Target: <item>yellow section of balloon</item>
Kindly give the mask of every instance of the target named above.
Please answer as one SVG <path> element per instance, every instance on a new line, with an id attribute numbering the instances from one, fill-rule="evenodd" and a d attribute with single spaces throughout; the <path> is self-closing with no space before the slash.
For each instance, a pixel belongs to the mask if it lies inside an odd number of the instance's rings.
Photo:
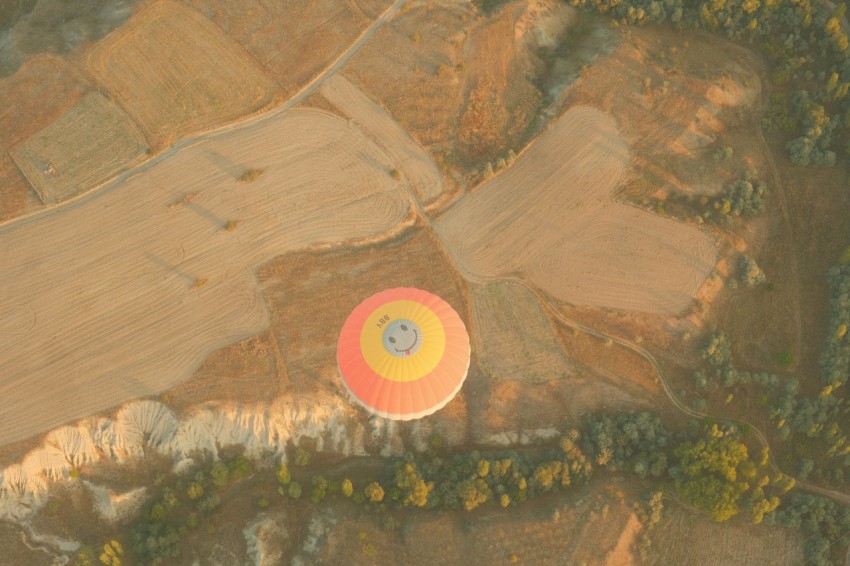
<path id="1" fill-rule="evenodd" d="M 446 344 L 446 337 L 442 322 L 432 310 L 419 302 L 406 300 L 387 302 L 379 307 L 369 315 L 364 324 L 360 337 L 360 345 L 363 358 L 372 370 L 387 380 L 403 382 L 417 380 L 432 372 L 444 355 Z M 383 343 L 383 333 L 386 325 L 397 319 L 407 319 L 417 324 L 422 332 L 422 344 L 418 351 L 409 357 L 399 358 L 387 352 Z"/>

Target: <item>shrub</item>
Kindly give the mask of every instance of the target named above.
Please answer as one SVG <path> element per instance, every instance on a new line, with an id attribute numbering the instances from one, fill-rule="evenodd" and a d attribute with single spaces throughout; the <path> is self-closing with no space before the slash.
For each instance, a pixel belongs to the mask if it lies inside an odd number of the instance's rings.
<path id="1" fill-rule="evenodd" d="M 364 487 L 364 494 L 370 501 L 374 503 L 381 502 L 384 498 L 385 493 L 384 490 L 378 482 L 373 482 Z"/>
<path id="2" fill-rule="evenodd" d="M 292 481 L 288 486 L 287 490 L 287 494 L 288 494 L 290 498 L 296 500 L 300 498 L 302 494 L 302 488 L 299 482 Z"/>
<path id="3" fill-rule="evenodd" d="M 304 448 L 300 447 L 296 448 L 294 461 L 296 466 L 305 467 L 309 465 L 311 457 L 310 453 Z"/>
<path id="4" fill-rule="evenodd" d="M 249 183 L 257 179 L 265 172 L 261 169 L 249 169 L 242 174 L 239 178 L 238 181 L 242 183 Z"/>

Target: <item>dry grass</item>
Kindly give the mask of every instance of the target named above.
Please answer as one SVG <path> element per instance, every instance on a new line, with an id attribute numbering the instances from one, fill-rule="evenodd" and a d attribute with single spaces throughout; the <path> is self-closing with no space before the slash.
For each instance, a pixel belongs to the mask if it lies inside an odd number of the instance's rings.
<path id="1" fill-rule="evenodd" d="M 178 411 L 188 410 L 203 403 L 213 401 L 249 405 L 253 403 L 262 403 L 278 397 L 282 389 L 287 383 L 285 369 L 276 359 L 272 333 L 266 332 L 220 349 L 210 354 L 192 376 L 161 395 L 162 400 Z"/>
<path id="2" fill-rule="evenodd" d="M 698 229 L 610 201 L 611 195 L 624 175 L 629 153 L 611 118 L 593 108 L 574 107 L 519 156 L 515 164 L 454 205 L 436 226 L 455 258 L 465 270 L 482 277 L 520 272 L 536 285 L 565 302 L 603 307 L 674 314 L 686 309 L 714 265 L 716 252 L 712 239 Z"/>
<path id="3" fill-rule="evenodd" d="M 250 56 L 200 13 L 176 3 L 159 1 L 154 3 L 132 17 L 129 22 L 96 44 L 85 56 L 85 64 L 90 73 L 110 91 L 133 119 L 142 127 L 154 148 L 167 145 L 190 133 L 218 125 L 263 107 L 272 100 L 277 87 Z"/>
<path id="4" fill-rule="evenodd" d="M 427 203 L 440 196 L 443 186 L 440 171 L 432 159 L 386 111 L 368 97 L 355 85 L 340 75 L 335 75 L 324 82 L 320 91 L 324 98 L 345 115 L 352 119 L 373 139 L 386 150 L 393 162 L 390 174 L 394 179 L 400 179 L 402 171 L 420 200 Z"/>
<path id="5" fill-rule="evenodd" d="M 393 241 L 369 249 L 295 253 L 279 257 L 262 268 L 260 277 L 271 314 L 272 326 L 278 337 L 281 353 L 294 386 L 308 389 L 318 384 L 344 392 L 338 373 L 336 355 L 338 333 L 348 315 L 365 298 L 389 287 L 415 287 L 427 290 L 440 296 L 455 308 L 464 320 L 469 320 L 464 285 L 448 260 L 425 232 L 416 231 L 401 235 Z"/>
<path id="6" fill-rule="evenodd" d="M 247 126 L 208 137 L 145 168 L 137 174 L 86 199 L 77 200 L 24 223 L 13 223 L 0 228 L 0 294 L 8 308 L 29 309 L 35 317 L 15 317 L 2 327 L 4 346 L 0 359 L 0 444 L 23 438 L 131 399 L 158 393 L 186 379 L 210 352 L 265 330 L 270 322 L 254 274 L 258 266 L 285 251 L 373 236 L 399 224 L 407 216 L 407 203 L 387 173 L 389 157 L 345 120 L 317 110 L 298 110 L 251 123 Z M 245 168 L 262 168 L 266 173 L 246 190 L 235 181 Z M 227 218 L 239 218 L 239 229 L 230 233 L 220 230 Z M 194 201 L 176 209 L 168 206 L 187 194 L 198 193 Z M 190 287 L 199 279 L 208 280 L 205 286 L 190 292 Z"/>
<path id="7" fill-rule="evenodd" d="M 499 380 L 519 380 L 544 381 L 564 378 L 572 374 L 570 366 L 546 316 L 534 297 L 526 288 L 512 282 L 501 282 L 473 287 L 471 295 L 474 321 L 473 328 L 473 338 L 480 366 L 493 378 Z"/>
<path id="8" fill-rule="evenodd" d="M 540 94 L 527 77 L 529 73 L 529 55 L 523 51 L 524 44 L 517 40 L 517 20 L 524 14 L 525 2 L 501 10 L 497 16 L 474 30 L 465 49 L 463 67 L 470 70 L 465 75 L 466 104 L 460 118 L 458 136 L 458 147 L 464 159 L 471 162 L 492 161 L 504 156 L 509 149 L 519 150 L 524 144 L 524 134 L 536 111 L 540 101 Z"/>
<path id="9" fill-rule="evenodd" d="M 612 554 L 624 529 L 634 529 L 630 522 L 632 515 L 628 507 L 605 493 L 601 482 L 595 482 L 589 486 L 572 488 L 567 494 L 553 494 L 509 509 L 485 508 L 470 513 L 438 511 L 405 518 L 400 535 L 380 529 L 371 517 L 356 516 L 343 518 L 330 532 L 321 554 L 321 563 L 432 565 L 502 564 L 549 565 L 579 564 L 621 566 L 615 560 L 624 556 Z M 602 506 L 609 505 L 609 512 L 602 518 Z"/>
<path id="10" fill-rule="evenodd" d="M 465 30 L 473 21 L 469 8 L 458 4 L 431 7 L 411 5 L 410 9 L 397 15 L 390 25 L 382 26 L 345 67 L 346 74 L 389 112 L 412 137 L 431 151 L 453 145 L 458 131 L 458 121 L 465 102 L 463 74 L 454 67 L 463 61 Z"/>
<path id="11" fill-rule="evenodd" d="M 122 110 L 96 92 L 90 94 L 61 117 L 23 144 L 11 155 L 46 205 L 58 203 L 90 190 L 104 181 L 144 159 L 147 149 L 144 136 Z"/>
<path id="12" fill-rule="evenodd" d="M 718 524 L 703 514 L 695 514 L 680 507 L 665 504 L 665 519 L 654 531 L 652 561 L 657 564 L 697 564 L 709 566 L 723 566 L 733 564 L 743 566 L 790 566 L 804 563 L 803 542 L 799 531 L 774 527 L 758 526 L 743 524 Z"/>
<path id="13" fill-rule="evenodd" d="M 281 87 L 284 97 L 293 94 L 345 50 L 370 23 L 374 17 L 393 2 L 387 0 L 370 0 L 369 5 L 361 9 L 358 2 L 341 2 L 337 0 L 285 0 L 273 2 L 250 0 L 235 2 L 228 0 L 187 0 L 187 2 L 204 14 L 228 35 L 245 48 L 269 73 Z"/>

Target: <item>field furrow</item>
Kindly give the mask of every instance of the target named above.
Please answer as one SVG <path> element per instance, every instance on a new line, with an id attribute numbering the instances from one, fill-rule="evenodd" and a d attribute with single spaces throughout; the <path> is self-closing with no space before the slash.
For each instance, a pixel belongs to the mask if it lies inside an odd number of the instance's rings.
<path id="1" fill-rule="evenodd" d="M 577 304 L 661 313 L 677 313 L 688 307 L 692 298 L 714 265 L 716 253 L 713 238 L 696 228 L 612 202 L 612 194 L 624 177 L 629 157 L 628 149 L 611 118 L 597 110 L 585 106 L 572 109 L 521 154 L 513 165 L 462 199 L 437 222 L 437 230 L 461 268 L 479 277 L 506 275 L 519 272 L 531 282 L 563 301 Z"/>
<path id="2" fill-rule="evenodd" d="M 344 114 L 355 121 L 360 127 L 386 151 L 393 161 L 393 166 L 399 170 L 407 177 L 420 201 L 426 203 L 438 197 L 442 191 L 442 180 L 438 167 L 424 149 L 398 123 L 394 118 L 347 79 L 340 75 L 334 75 L 324 82 L 320 92 L 327 100 Z"/>
<path id="3" fill-rule="evenodd" d="M 268 313 L 257 288 L 255 273 L 260 264 L 289 250 L 371 236 L 392 227 L 404 218 L 408 209 L 399 182 L 389 175 L 391 161 L 384 151 L 343 119 L 318 110 L 296 110 L 207 138 L 141 168 L 137 174 L 65 206 L 0 228 L 0 296 L 16 310 L 0 320 L 4 345 L 0 359 L 0 445 L 20 439 L 135 398 L 167 389 L 185 379 L 211 351 L 263 330 L 268 324 Z M 252 167 L 264 173 L 248 184 L 237 179 Z"/>

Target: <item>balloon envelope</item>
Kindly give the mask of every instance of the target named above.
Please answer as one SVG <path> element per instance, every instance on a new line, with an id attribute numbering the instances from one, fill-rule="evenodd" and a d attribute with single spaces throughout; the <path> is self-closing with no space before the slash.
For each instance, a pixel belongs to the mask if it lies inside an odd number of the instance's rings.
<path id="1" fill-rule="evenodd" d="M 467 375 L 470 359 L 470 344 L 465 325 L 455 310 L 441 298 L 426 291 L 412 288 L 396 288 L 379 292 L 360 303 L 348 317 L 340 332 L 337 355 L 339 370 L 345 385 L 357 402 L 374 414 L 395 420 L 409 420 L 424 417 L 444 407 L 459 391 Z"/>

